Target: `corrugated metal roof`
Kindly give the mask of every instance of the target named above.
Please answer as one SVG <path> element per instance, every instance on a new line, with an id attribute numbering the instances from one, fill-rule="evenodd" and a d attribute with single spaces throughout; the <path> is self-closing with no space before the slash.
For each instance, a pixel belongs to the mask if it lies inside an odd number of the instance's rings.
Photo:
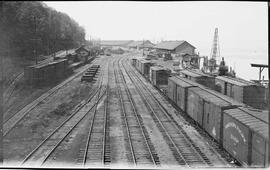
<path id="1" fill-rule="evenodd" d="M 243 124 L 250 128 L 253 131 L 259 134 L 263 137 L 268 140 L 269 139 L 268 132 L 268 128 L 269 124 L 257 118 L 242 110 L 238 108 L 234 108 L 236 109 L 230 109 L 223 111 L 227 114 L 231 116 L 242 123 Z"/>
<path id="2" fill-rule="evenodd" d="M 221 80 L 235 85 L 240 86 L 245 86 L 258 85 L 252 82 L 247 81 L 234 78 L 225 76 L 217 76 L 216 78 L 217 80 Z"/>
<path id="3" fill-rule="evenodd" d="M 194 48 L 195 48 L 195 47 L 184 40 L 180 40 L 182 41 L 164 41 L 156 45 L 154 48 L 160 49 L 173 50 L 179 46 L 186 42 L 187 43 Z"/>

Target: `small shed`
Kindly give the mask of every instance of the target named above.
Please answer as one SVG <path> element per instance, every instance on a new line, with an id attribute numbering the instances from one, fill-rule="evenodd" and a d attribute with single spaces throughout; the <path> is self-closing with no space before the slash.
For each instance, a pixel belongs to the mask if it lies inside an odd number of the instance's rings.
<path id="1" fill-rule="evenodd" d="M 265 87 L 252 82 L 241 79 L 225 76 L 217 76 L 215 79 L 215 85 L 221 88 L 221 93 L 230 97 L 231 97 L 240 102 L 242 102 L 250 106 L 257 108 L 264 108 L 265 106 Z"/>
<path id="2" fill-rule="evenodd" d="M 90 51 L 85 47 L 87 46 L 82 45 L 84 46 L 82 46 L 75 50 L 76 55 L 77 53 L 78 60 L 85 62 L 89 61 L 88 60 L 89 54 L 90 56 Z"/>

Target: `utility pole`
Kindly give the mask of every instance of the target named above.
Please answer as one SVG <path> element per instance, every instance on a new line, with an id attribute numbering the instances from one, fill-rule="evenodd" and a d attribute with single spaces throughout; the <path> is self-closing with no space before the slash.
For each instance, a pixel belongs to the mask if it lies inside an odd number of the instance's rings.
<path id="1" fill-rule="evenodd" d="M 51 37 L 52 36 L 48 35 L 48 55 L 51 55 L 51 43 L 50 40 L 51 42 Z M 48 29 L 50 33 L 51 27 L 51 11 L 49 11 L 49 15 L 48 19 L 49 21 L 48 22 L 49 24 L 48 25 L 49 29 Z"/>
<path id="2" fill-rule="evenodd" d="M 66 40 L 65 44 L 66 50 L 66 56 L 68 53 L 67 47 L 68 49 L 67 44 L 67 40 L 68 42 L 67 35 L 67 28 L 65 26 L 65 42 Z"/>
<path id="3" fill-rule="evenodd" d="M 37 30 L 36 25 L 36 18 L 34 15 L 34 38 L 35 36 L 34 41 L 35 39 L 34 48 L 34 55 L 36 64 L 38 64 L 37 53 L 37 48 L 36 50 L 37 46 L 37 32 L 36 28 Z"/>
<path id="4" fill-rule="evenodd" d="M 56 28 L 54 23 L 54 37 L 53 50 L 53 60 L 55 60 L 56 56 L 56 38 L 57 40 L 56 32 Z"/>
<path id="5" fill-rule="evenodd" d="M 143 41 L 143 47 L 142 45 L 143 51 L 143 57 L 144 55 L 144 38 Z"/>
<path id="6" fill-rule="evenodd" d="M 4 66 L 3 62 L 3 58 L 2 51 L 0 51 L 0 72 L 1 76 L 0 89 L 0 166 L 4 165 L 3 164 L 3 106 L 4 108 L 3 101 L 3 93 L 4 87 L 3 89 L 4 77 L 4 70 L 3 66 Z M 3 12 L 4 2 L 0 2 L 0 16 L 4 16 L 4 10 Z M 0 17 L 0 25 L 4 25 L 4 21 L 3 17 Z M 4 36 L 3 26 L 2 28 L 1 26 L 0 31 L 0 35 Z M 0 47 L 5 44 L 0 43 Z M 2 37 L 1 38 L 2 40 Z"/>

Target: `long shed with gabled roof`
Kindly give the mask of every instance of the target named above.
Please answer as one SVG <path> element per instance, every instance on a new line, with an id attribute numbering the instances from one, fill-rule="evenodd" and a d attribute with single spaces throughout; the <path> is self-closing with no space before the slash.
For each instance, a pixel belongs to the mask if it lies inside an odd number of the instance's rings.
<path id="1" fill-rule="evenodd" d="M 156 50 L 164 51 L 168 51 L 172 53 L 178 54 L 183 53 L 192 55 L 196 53 L 195 52 L 196 47 L 195 47 L 186 41 L 184 40 L 180 40 L 182 41 L 162 41 L 162 42 L 157 44 L 154 48 L 158 49 Z"/>

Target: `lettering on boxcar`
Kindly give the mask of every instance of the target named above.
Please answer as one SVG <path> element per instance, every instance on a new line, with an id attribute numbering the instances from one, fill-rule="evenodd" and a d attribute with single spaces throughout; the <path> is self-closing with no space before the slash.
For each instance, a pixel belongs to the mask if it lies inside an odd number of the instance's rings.
<path id="1" fill-rule="evenodd" d="M 242 138 L 245 143 L 246 141 L 245 136 L 244 135 L 240 128 L 233 122 L 230 122 L 226 124 L 225 129 L 230 128 L 230 127 L 235 128 Z"/>
<path id="2" fill-rule="evenodd" d="M 231 134 L 230 137 L 236 144 L 235 144 L 236 146 L 239 142 L 240 141 L 236 138 L 238 137 L 235 137 L 235 136 Z"/>
<path id="3" fill-rule="evenodd" d="M 214 126 L 212 130 L 212 135 L 215 136 L 216 136 L 216 131 Z"/>

